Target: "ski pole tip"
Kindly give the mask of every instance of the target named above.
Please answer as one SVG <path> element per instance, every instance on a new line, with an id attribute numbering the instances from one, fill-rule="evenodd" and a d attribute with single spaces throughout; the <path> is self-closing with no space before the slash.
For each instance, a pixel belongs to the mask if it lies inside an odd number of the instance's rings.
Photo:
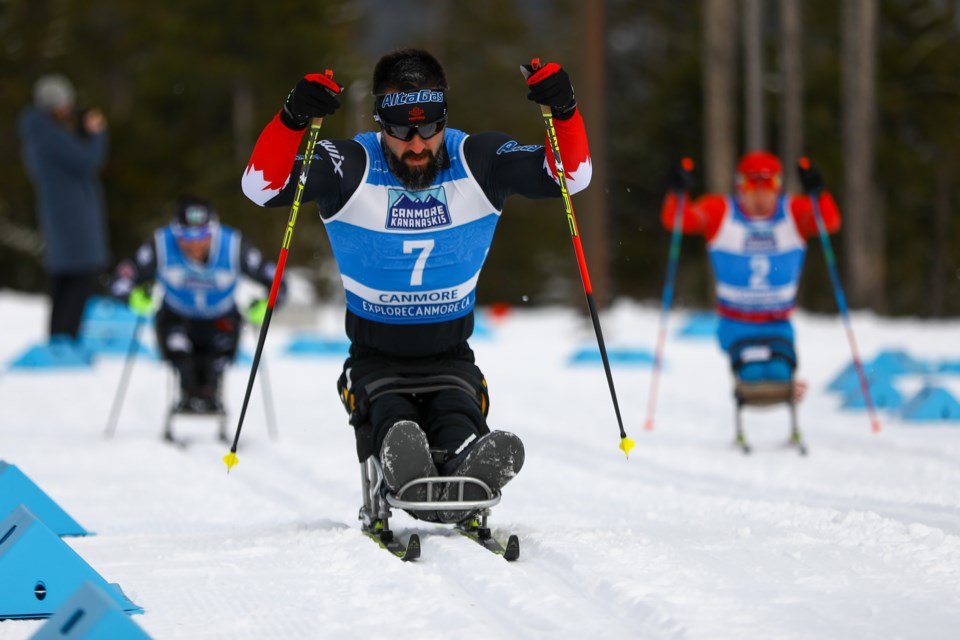
<path id="1" fill-rule="evenodd" d="M 235 453 L 232 451 L 223 457 L 223 462 L 226 463 L 228 475 L 234 465 L 238 464 L 238 459 Z"/>
<path id="2" fill-rule="evenodd" d="M 628 460 L 629 458 L 629 454 L 631 450 L 635 447 L 635 442 L 628 437 L 624 436 L 621 440 L 619 447 L 625 454 Z"/>
<path id="3" fill-rule="evenodd" d="M 654 422 L 653 418 L 648 418 L 645 423 L 643 428 L 647 431 L 652 431 L 654 428 Z"/>

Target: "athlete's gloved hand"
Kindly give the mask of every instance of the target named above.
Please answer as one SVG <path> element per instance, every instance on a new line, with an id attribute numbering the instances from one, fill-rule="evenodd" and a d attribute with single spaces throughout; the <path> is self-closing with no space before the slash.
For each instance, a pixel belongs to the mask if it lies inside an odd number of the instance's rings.
<path id="1" fill-rule="evenodd" d="M 692 189 L 695 183 L 695 177 L 693 173 L 694 164 L 691 158 L 685 158 L 673 166 L 668 177 L 668 186 L 670 190 L 678 192 L 686 192 Z"/>
<path id="2" fill-rule="evenodd" d="M 812 195 L 819 194 L 824 188 L 824 181 L 820 173 L 810 162 L 808 158 L 804 157 L 798 161 L 798 171 L 800 180 L 803 188 L 806 193 Z"/>
<path id="3" fill-rule="evenodd" d="M 333 80 L 331 76 L 313 73 L 305 75 L 288 95 L 280 114 L 280 118 L 284 125 L 292 129 L 299 130 L 307 127 L 311 118 L 321 118 L 332 114 L 339 108 L 340 103 L 337 97 L 343 90 L 343 86 Z"/>
<path id="4" fill-rule="evenodd" d="M 136 315 L 145 317 L 149 315 L 153 308 L 153 300 L 147 291 L 142 287 L 134 287 L 131 291 L 128 300 L 128 306 Z"/>
<path id="5" fill-rule="evenodd" d="M 577 105 L 573 87 L 566 71 L 556 63 L 549 63 L 535 69 L 533 65 L 527 64 L 521 65 L 521 70 L 525 77 L 530 90 L 526 98 L 539 104 L 551 107 L 554 119 L 565 120 L 572 117 Z"/>
<path id="6" fill-rule="evenodd" d="M 268 307 L 268 303 L 266 299 L 260 299 L 251 303 L 247 309 L 246 316 L 249 322 L 258 326 L 263 324 Z"/>

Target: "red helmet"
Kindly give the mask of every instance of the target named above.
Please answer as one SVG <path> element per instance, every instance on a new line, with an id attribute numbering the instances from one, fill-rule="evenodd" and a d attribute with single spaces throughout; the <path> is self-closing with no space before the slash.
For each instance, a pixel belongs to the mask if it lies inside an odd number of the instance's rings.
<path id="1" fill-rule="evenodd" d="M 782 167 L 778 157 L 766 151 L 752 151 L 742 156 L 737 166 L 737 188 L 743 190 L 747 190 L 760 187 L 764 187 L 779 191 L 782 183 Z"/>

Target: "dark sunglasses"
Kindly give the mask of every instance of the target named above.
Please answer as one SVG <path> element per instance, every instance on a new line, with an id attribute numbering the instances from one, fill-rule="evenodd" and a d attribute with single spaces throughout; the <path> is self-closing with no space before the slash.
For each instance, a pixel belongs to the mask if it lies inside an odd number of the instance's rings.
<path id="1" fill-rule="evenodd" d="M 440 119 L 435 121 L 418 125 L 404 125 L 389 123 L 376 114 L 375 118 L 384 132 L 393 137 L 406 142 L 412 140 L 414 135 L 418 133 L 423 140 L 430 139 L 442 131 L 445 127 L 446 121 L 446 116 Z"/>

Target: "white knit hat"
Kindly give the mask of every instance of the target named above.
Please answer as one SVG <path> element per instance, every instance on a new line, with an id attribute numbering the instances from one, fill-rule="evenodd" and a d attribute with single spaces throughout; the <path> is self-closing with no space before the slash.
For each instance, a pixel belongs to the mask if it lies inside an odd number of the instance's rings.
<path id="1" fill-rule="evenodd" d="M 69 79 L 60 74 L 51 74 L 40 77 L 34 84 L 33 93 L 34 104 L 37 108 L 47 111 L 51 111 L 64 106 L 72 106 L 75 101 L 75 90 Z"/>

